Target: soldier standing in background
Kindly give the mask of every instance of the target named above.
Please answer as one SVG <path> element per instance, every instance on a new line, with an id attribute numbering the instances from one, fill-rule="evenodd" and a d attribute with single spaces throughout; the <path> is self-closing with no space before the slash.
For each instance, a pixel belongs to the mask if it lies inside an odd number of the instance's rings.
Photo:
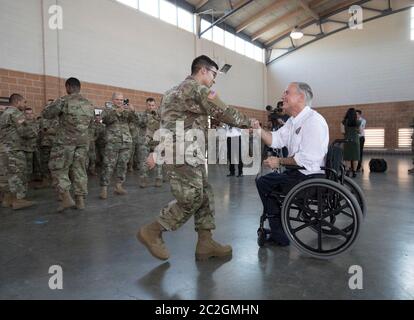
<path id="1" fill-rule="evenodd" d="M 53 119 L 49 119 L 41 118 L 39 126 L 40 128 L 39 139 L 40 161 L 40 168 L 42 179 L 42 181 L 38 188 L 45 188 L 49 187 L 52 183 L 52 179 L 51 174 L 49 168 L 49 164 L 50 156 L 52 148 L 58 128 L 59 124 L 58 118 Z"/>
<path id="2" fill-rule="evenodd" d="M 205 164 L 198 161 L 191 163 L 187 161 L 183 164 L 164 164 L 169 178 L 172 193 L 175 199 L 162 209 L 158 218 L 152 223 L 140 228 L 137 235 L 138 240 L 143 243 L 154 257 L 163 260 L 169 259 L 169 255 L 162 238 L 162 232 L 177 230 L 194 215 L 195 229 L 198 234 L 198 240 L 195 253 L 196 259 L 203 260 L 212 257 L 224 257 L 231 256 L 232 252 L 231 246 L 219 244 L 212 239 L 211 230 L 215 229 L 214 206 L 214 197 L 212 189 L 207 179 Z M 218 65 L 207 56 L 200 56 L 193 61 L 191 69 L 192 75 L 186 78 L 182 83 L 165 93 L 161 105 L 161 128 L 170 130 L 173 134 L 173 142 L 176 137 L 176 121 L 184 121 L 184 129 L 198 129 L 203 131 L 206 138 L 208 128 L 208 116 L 212 117 L 219 121 L 229 124 L 235 127 L 246 128 L 250 126 L 250 119 L 232 107 L 226 105 L 210 87 L 215 83 L 215 79 L 218 72 Z M 150 169 L 155 167 L 154 153 L 151 153 L 146 161 Z M 197 153 L 197 159 L 205 163 L 205 154 Z M 177 152 L 176 146 L 174 141 L 173 149 Z M 205 149 L 201 145 L 198 149 Z"/>
<path id="3" fill-rule="evenodd" d="M 34 164 L 39 159 L 34 155 L 37 151 L 37 147 L 39 132 L 39 122 L 35 119 L 35 115 L 33 113 L 33 109 L 27 106 L 24 111 L 27 125 L 32 127 L 32 130 L 37 133 L 35 137 L 25 140 L 24 147 L 27 165 L 26 164 L 27 174 L 27 180 L 26 180 L 28 184 L 33 180 L 33 176 L 35 165 L 37 169 L 39 167 Z"/>
<path id="4" fill-rule="evenodd" d="M 42 114 L 43 118 L 50 119 L 59 118 L 59 129 L 57 132 L 50 156 L 49 166 L 54 182 L 63 201 L 59 207 L 57 212 L 61 212 L 68 208 L 76 206 L 80 211 L 85 208 L 85 198 L 88 192 L 87 187 L 88 180 L 86 170 L 86 165 L 89 141 L 88 130 L 94 119 L 94 111 L 91 103 L 80 94 L 81 84 L 79 80 L 75 78 L 71 78 L 66 81 L 65 87 L 68 95 L 61 98 L 46 107 Z M 70 192 L 73 183 L 76 204 L 72 198 Z"/>
<path id="5" fill-rule="evenodd" d="M 117 180 L 114 193 L 118 195 L 124 195 L 128 193 L 122 186 L 126 179 L 127 166 L 129 161 L 132 143 L 132 139 L 129 128 L 129 123 L 133 121 L 134 113 L 131 107 L 124 103 L 123 93 L 115 92 L 112 97 L 112 105 L 105 108 L 102 114 L 102 122 L 106 125 L 105 142 L 105 147 L 102 172 L 101 173 L 101 188 L 100 199 L 107 199 L 107 188 L 110 182 L 114 168 Z"/>
<path id="6" fill-rule="evenodd" d="M 102 122 L 100 114 L 95 116 L 96 136 L 96 140 L 95 144 L 96 150 L 96 166 L 102 167 L 103 163 L 103 156 L 105 145 L 105 134 L 106 130 L 105 126 Z"/>
<path id="7" fill-rule="evenodd" d="M 89 174 L 93 176 L 97 176 L 96 169 L 96 146 L 97 132 L 98 134 L 97 129 L 96 123 L 94 120 L 92 124 L 88 129 L 89 139 L 88 158 L 87 167 Z"/>
<path id="8" fill-rule="evenodd" d="M 28 139 L 36 137 L 37 133 L 32 126 L 28 125 L 24 114 L 25 106 L 25 98 L 19 94 L 12 94 L 9 100 L 10 106 L 4 111 L 0 117 L 0 151 L 3 151 L 3 163 L 7 169 L 8 192 L 5 196 L 7 204 L 15 210 L 31 207 L 35 203 L 26 200 L 27 192 L 27 164 L 25 152 L 25 145 Z"/>
<path id="9" fill-rule="evenodd" d="M 11 195 L 8 187 L 7 174 L 7 160 L 6 156 L 7 156 L 5 149 L 2 143 L 0 143 L 0 201 L 2 202 L 2 206 L 3 208 L 7 208 L 11 207 Z M 0 105 L 0 118 L 3 113 L 6 110 L 7 106 Z"/>
<path id="10" fill-rule="evenodd" d="M 136 122 L 135 119 L 129 123 L 129 127 L 132 139 L 131 152 L 129 161 L 128 166 L 128 171 L 132 173 L 134 169 L 138 169 L 138 162 L 136 161 L 139 150 L 138 151 L 139 143 L 138 145 L 139 139 L 138 134 L 139 132 L 137 124 L 137 120 Z M 133 117 L 136 118 L 137 116 Z"/>
<path id="11" fill-rule="evenodd" d="M 148 98 L 146 101 L 147 106 L 147 110 L 145 111 L 145 115 L 142 120 L 142 125 L 145 129 L 145 142 L 140 145 L 140 152 L 142 155 L 143 159 L 146 159 L 150 153 L 154 152 L 154 151 L 150 143 L 155 132 L 160 129 L 160 123 L 161 119 L 158 107 L 154 98 Z M 140 178 L 140 187 L 145 189 L 148 185 L 149 173 L 148 167 L 145 161 L 142 161 L 140 171 L 141 169 Z M 155 187 L 161 187 L 163 182 L 162 169 L 161 165 L 157 164 L 155 168 L 156 168 L 156 174 Z"/>

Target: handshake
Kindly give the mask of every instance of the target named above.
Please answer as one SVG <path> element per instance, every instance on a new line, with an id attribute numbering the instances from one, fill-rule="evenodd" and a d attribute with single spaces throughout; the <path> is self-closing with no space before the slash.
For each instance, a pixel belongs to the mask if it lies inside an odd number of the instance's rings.
<path id="1" fill-rule="evenodd" d="M 251 129 L 261 129 L 260 122 L 256 119 L 252 118 L 251 120 L 250 118 L 250 125 Z"/>

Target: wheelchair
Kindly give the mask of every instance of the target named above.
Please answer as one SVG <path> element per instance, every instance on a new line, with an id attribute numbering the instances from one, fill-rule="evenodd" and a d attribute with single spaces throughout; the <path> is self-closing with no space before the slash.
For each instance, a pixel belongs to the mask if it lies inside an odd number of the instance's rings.
<path id="1" fill-rule="evenodd" d="M 283 229 L 290 242 L 301 252 L 309 256 L 320 259 L 327 259 L 335 257 L 351 249 L 355 244 L 360 232 L 363 221 L 366 215 L 367 208 L 365 198 L 362 190 L 353 180 L 345 176 L 345 168 L 343 164 L 343 151 L 341 145 L 347 141 L 343 140 L 336 140 L 329 146 L 326 158 L 325 166 L 320 169 L 326 173 L 309 175 L 302 181 L 293 186 L 288 186 L 282 190 L 276 188 L 266 196 L 273 197 L 281 204 L 281 220 Z M 260 225 L 257 231 L 257 241 L 260 248 L 266 244 L 266 238 L 270 231 L 264 227 L 265 222 L 269 217 L 264 211 L 260 218 Z M 286 169 L 300 170 L 305 168 L 294 166 L 285 166 Z"/>

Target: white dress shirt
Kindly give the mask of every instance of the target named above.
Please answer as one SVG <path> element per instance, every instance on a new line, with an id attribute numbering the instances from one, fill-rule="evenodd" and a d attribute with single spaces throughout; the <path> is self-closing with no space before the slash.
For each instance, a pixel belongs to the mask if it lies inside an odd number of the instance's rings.
<path id="1" fill-rule="evenodd" d="M 284 126 L 277 131 L 272 133 L 272 148 L 278 148 L 287 147 L 288 151 L 288 157 L 293 157 L 297 164 L 307 170 L 299 170 L 306 175 L 324 172 L 320 168 L 325 165 L 325 160 L 328 149 L 329 141 L 329 131 L 328 126 L 325 120 L 320 114 L 313 110 L 308 105 L 295 117 L 290 117 Z"/>
<path id="2" fill-rule="evenodd" d="M 359 129 L 360 127 L 359 137 L 365 137 L 365 133 L 366 121 L 365 119 L 361 117 L 360 119 L 361 123 Z"/>

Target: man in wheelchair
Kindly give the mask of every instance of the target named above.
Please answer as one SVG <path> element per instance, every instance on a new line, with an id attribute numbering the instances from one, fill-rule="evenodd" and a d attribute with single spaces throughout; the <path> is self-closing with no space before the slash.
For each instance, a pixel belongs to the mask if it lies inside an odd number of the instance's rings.
<path id="1" fill-rule="evenodd" d="M 284 111 L 291 117 L 282 128 L 274 132 L 269 132 L 260 128 L 259 122 L 255 121 L 253 129 L 261 129 L 261 137 L 264 143 L 272 148 L 280 149 L 284 147 L 288 149 L 288 158 L 269 157 L 264 161 L 265 165 L 275 170 L 282 166 L 291 167 L 282 173 L 275 171 L 256 179 L 257 189 L 263 204 L 263 216 L 269 220 L 270 232 L 267 237 L 268 241 L 273 242 L 281 246 L 289 246 L 289 241 L 283 229 L 281 222 L 281 209 L 282 203 L 277 194 L 286 194 L 293 186 L 306 179 L 311 174 L 324 173 L 321 169 L 324 165 L 329 143 L 329 130 L 325 119 L 318 113 L 311 109 L 313 94 L 311 87 L 307 83 L 294 82 L 289 84 L 282 97 Z"/>

